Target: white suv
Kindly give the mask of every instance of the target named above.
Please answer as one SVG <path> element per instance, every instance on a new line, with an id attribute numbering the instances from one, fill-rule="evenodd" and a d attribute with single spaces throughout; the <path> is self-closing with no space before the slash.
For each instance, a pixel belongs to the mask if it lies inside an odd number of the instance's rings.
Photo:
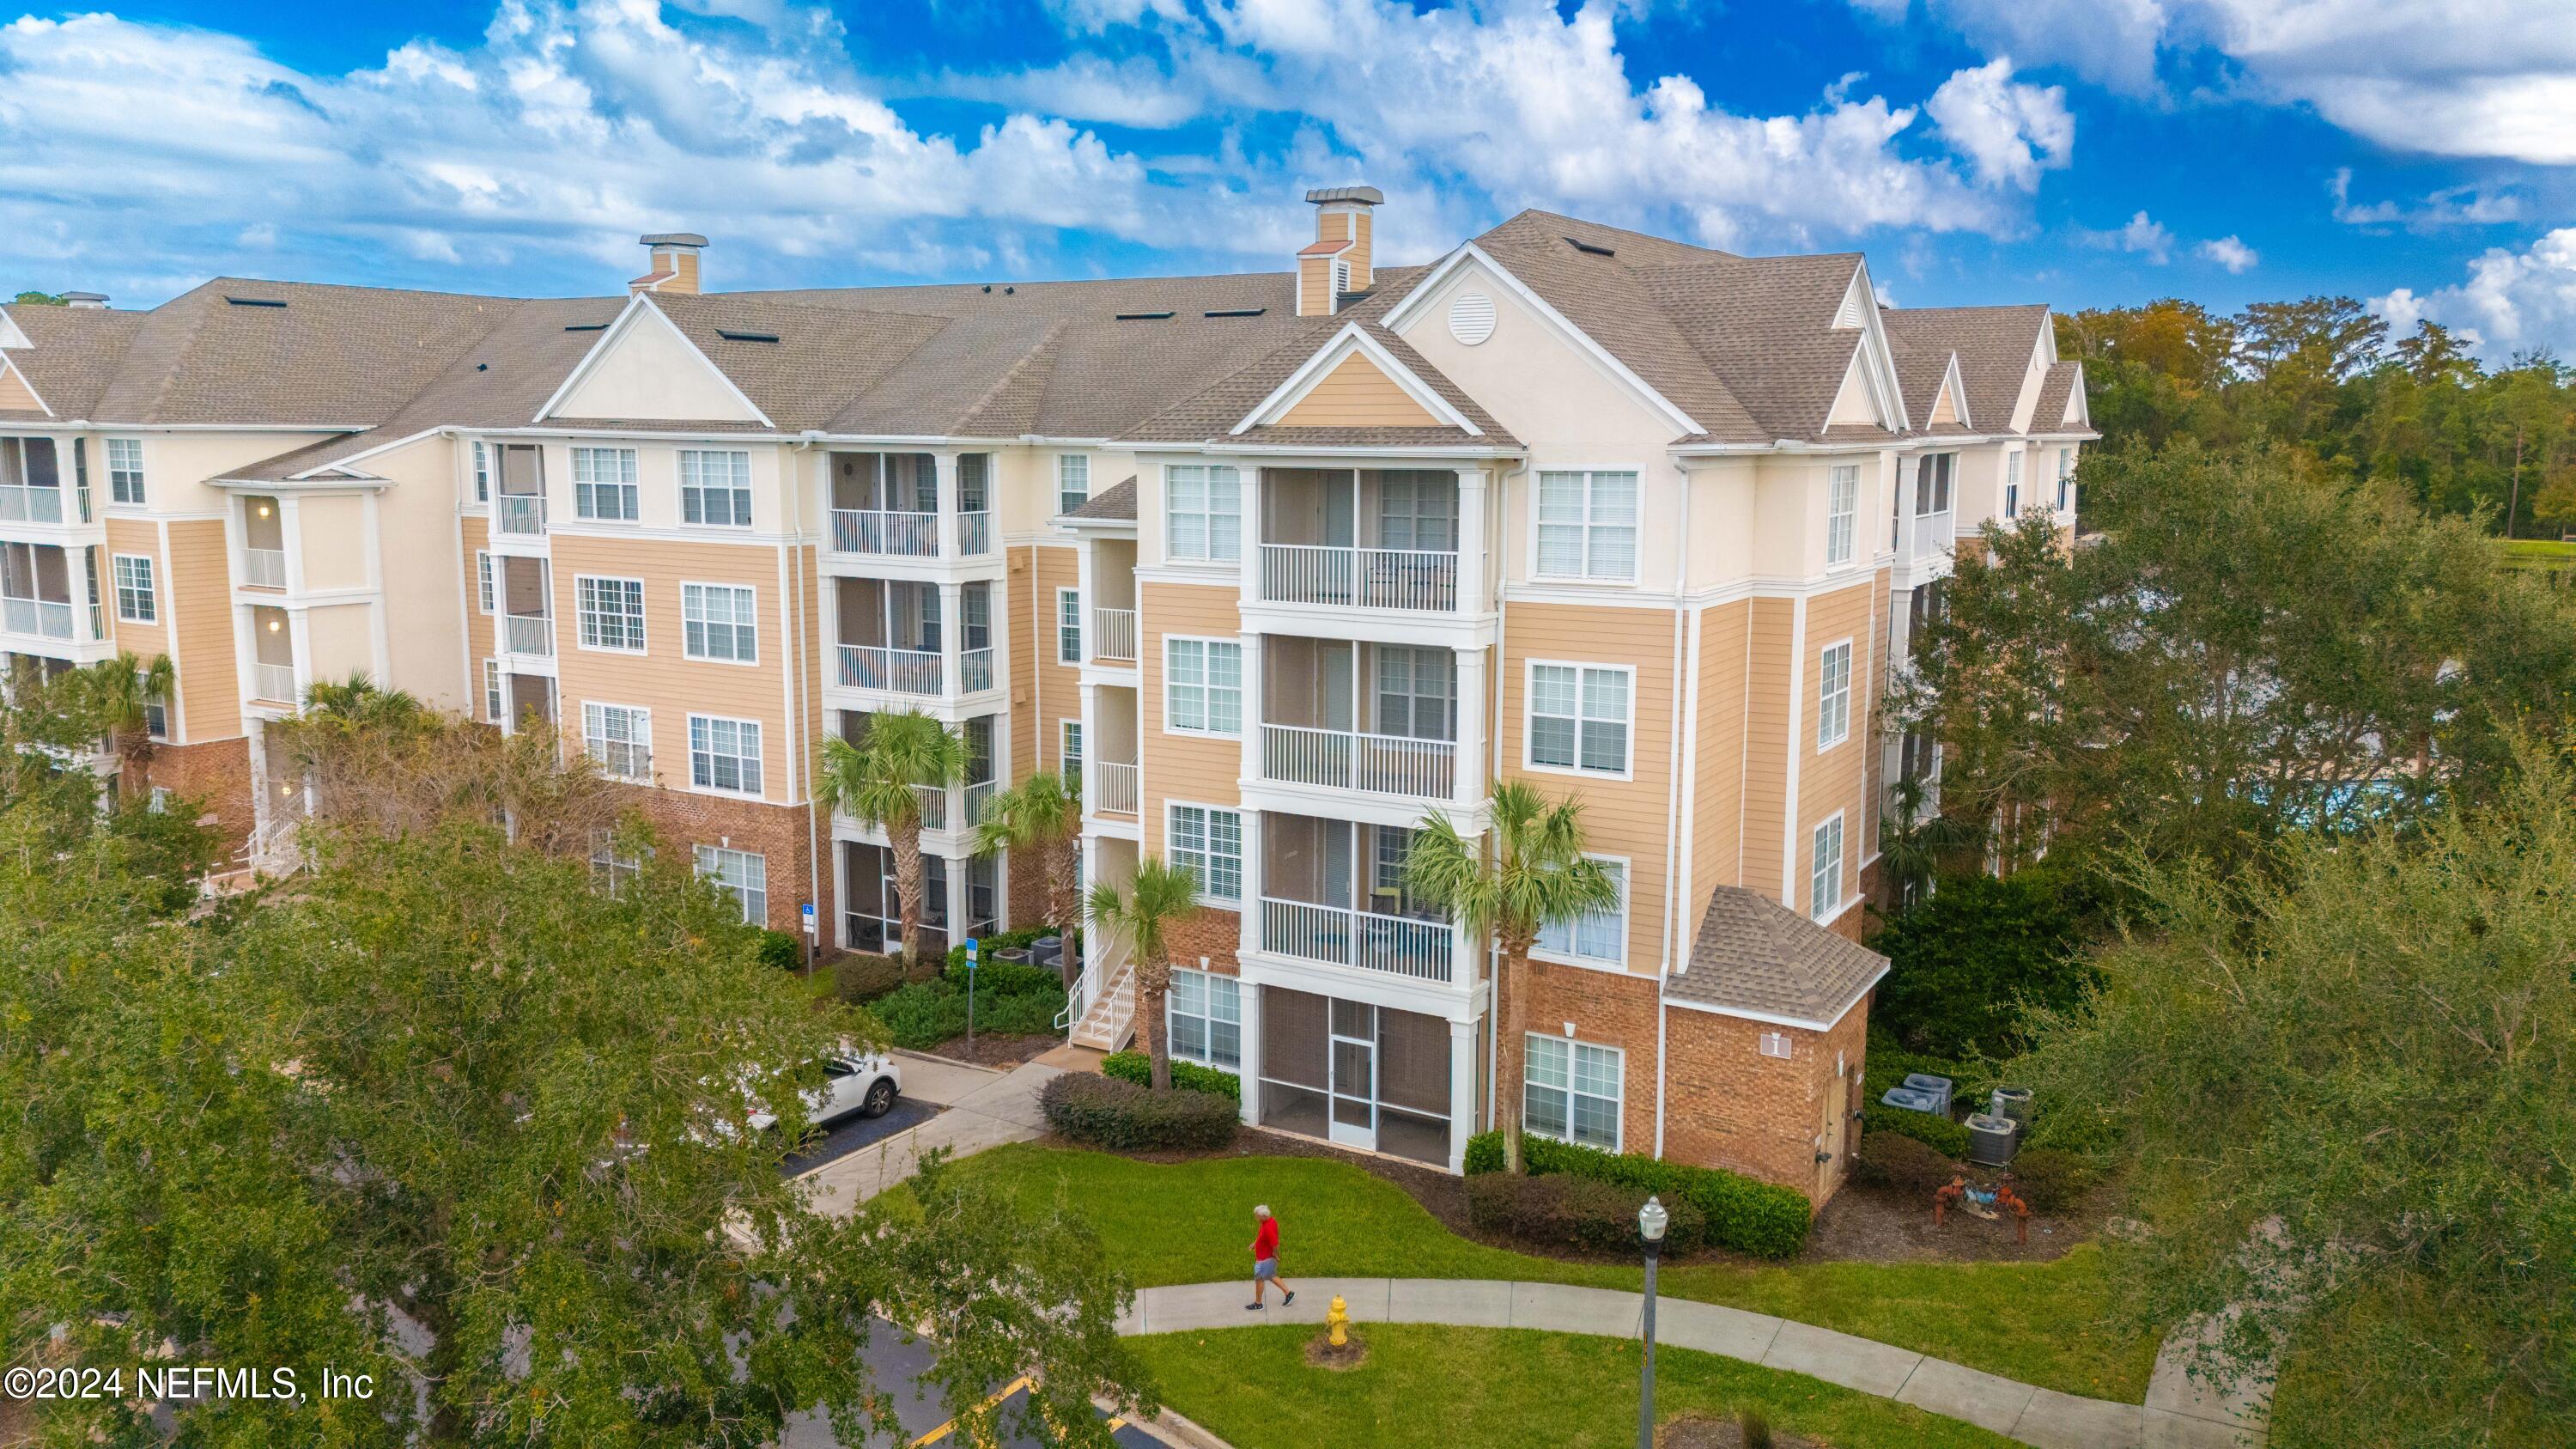
<path id="1" fill-rule="evenodd" d="M 900 1067 L 891 1057 L 883 1054 L 837 1055 L 824 1060 L 826 1079 L 821 1087 L 808 1093 L 806 1099 L 812 1123 L 820 1127 L 855 1114 L 863 1118 L 880 1117 L 892 1109 L 901 1091 Z M 776 1116 L 765 1108 L 755 1107 L 750 1116 L 750 1125 L 756 1130 L 768 1130 L 776 1125 Z"/>

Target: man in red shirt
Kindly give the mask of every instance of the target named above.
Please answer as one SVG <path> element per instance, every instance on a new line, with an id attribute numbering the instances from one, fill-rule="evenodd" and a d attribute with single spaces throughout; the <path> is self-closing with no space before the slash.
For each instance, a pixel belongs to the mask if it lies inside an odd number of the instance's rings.
<path id="1" fill-rule="evenodd" d="M 1248 1311 L 1263 1309 L 1265 1286 L 1275 1283 L 1283 1292 L 1282 1306 L 1293 1304 L 1295 1294 L 1279 1276 L 1277 1270 L 1279 1231 L 1277 1223 L 1267 1204 L 1254 1208 L 1257 1224 L 1256 1235 L 1253 1245 L 1255 1300 L 1245 1306 Z"/>

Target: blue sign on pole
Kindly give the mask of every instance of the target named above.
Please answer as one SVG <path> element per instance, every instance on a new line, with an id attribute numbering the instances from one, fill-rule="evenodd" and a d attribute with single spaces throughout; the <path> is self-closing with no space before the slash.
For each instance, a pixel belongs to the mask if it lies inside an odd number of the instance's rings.
<path id="1" fill-rule="evenodd" d="M 970 937 L 965 942 L 967 963 L 970 973 L 976 969 L 979 959 L 979 939 Z"/>
<path id="2" fill-rule="evenodd" d="M 968 996 L 967 1035 L 970 1053 L 974 1050 L 975 1036 L 974 1016 L 975 998 L 974 980 L 978 964 L 980 941 L 971 937 L 965 940 L 966 962 L 970 975 Z"/>

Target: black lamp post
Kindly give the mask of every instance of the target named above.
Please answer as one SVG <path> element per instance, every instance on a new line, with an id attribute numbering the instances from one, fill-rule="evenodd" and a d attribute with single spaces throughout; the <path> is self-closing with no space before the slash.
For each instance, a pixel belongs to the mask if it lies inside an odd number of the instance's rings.
<path id="1" fill-rule="evenodd" d="M 1641 1403 L 1638 1436 L 1638 1449 L 1653 1449 L 1655 1416 L 1654 1411 L 1654 1369 L 1656 1278 L 1661 1245 L 1668 1225 L 1668 1213 L 1653 1195 L 1639 1211 L 1638 1222 L 1645 1260 L 1645 1278 L 1642 1324 L 1643 1352 Z"/>

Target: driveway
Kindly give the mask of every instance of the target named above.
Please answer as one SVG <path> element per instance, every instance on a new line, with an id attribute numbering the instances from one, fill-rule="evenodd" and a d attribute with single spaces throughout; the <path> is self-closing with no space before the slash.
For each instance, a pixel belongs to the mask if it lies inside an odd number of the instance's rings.
<path id="1" fill-rule="evenodd" d="M 864 1150 L 850 1150 L 797 1174 L 817 1187 L 816 1205 L 823 1211 L 842 1214 L 914 1174 L 921 1153 L 943 1147 L 959 1158 L 1005 1142 L 1032 1140 L 1046 1132 L 1045 1120 L 1036 1100 L 1040 1089 L 1061 1071 L 1038 1062 L 1025 1063 L 1007 1073 L 900 1051 L 906 1099 L 946 1108 L 928 1121 L 879 1137 Z"/>
<path id="2" fill-rule="evenodd" d="M 938 1105 L 902 1095 L 885 1115 L 874 1119 L 851 1117 L 785 1158 L 781 1165 L 782 1174 L 792 1178 L 811 1172 L 853 1152 L 920 1125 L 942 1111 Z"/>
<path id="3" fill-rule="evenodd" d="M 867 1449 L 950 1449 L 958 1444 L 935 1387 L 924 1384 L 920 1376 L 934 1362 L 930 1344 L 906 1335 L 892 1324 L 880 1321 L 862 1356 L 872 1372 L 877 1387 L 891 1395 L 902 1432 L 900 1441 L 875 1436 L 863 1441 Z M 824 1418 L 809 1412 L 792 1415 L 780 1442 L 781 1449 L 847 1449 Z M 1113 1441 L 1130 1449 L 1167 1449 L 1177 1441 L 1122 1421 L 1113 1430 Z M 1001 1395 L 1005 1417 L 1025 1400 L 1026 1387 L 1015 1382 Z M 1002 1439 L 997 1449 L 1047 1449 L 1043 1441 L 1023 1435 Z"/>

